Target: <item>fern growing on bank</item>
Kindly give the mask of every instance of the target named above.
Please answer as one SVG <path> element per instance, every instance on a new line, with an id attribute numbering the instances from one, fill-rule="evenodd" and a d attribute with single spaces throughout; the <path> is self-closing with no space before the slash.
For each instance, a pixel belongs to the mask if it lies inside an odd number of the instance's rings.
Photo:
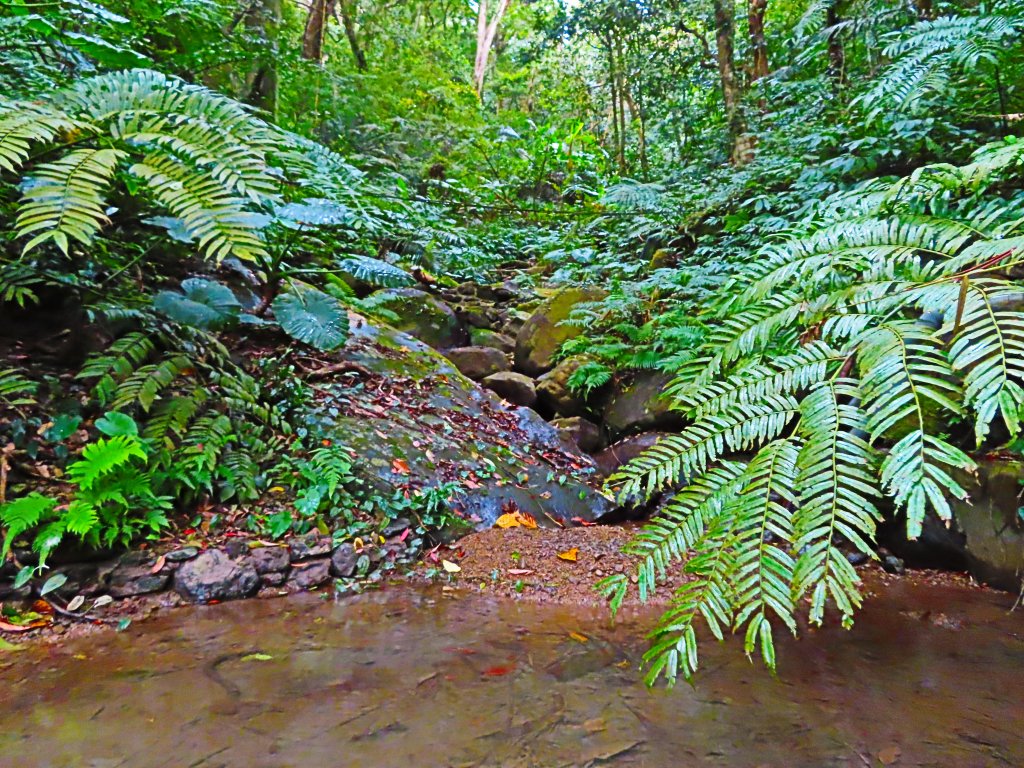
<path id="1" fill-rule="evenodd" d="M 703 622 L 716 637 L 743 631 L 747 654 L 757 652 L 774 667 L 774 631 L 780 626 L 795 634 L 797 608 L 807 599 L 810 622 L 820 625 L 831 608 L 848 627 L 861 600 L 857 577 L 840 544 L 871 557 L 879 501 L 885 496 L 906 519 L 907 537 L 916 538 L 928 513 L 948 522 L 954 513 L 950 500 L 967 498 L 959 477 L 976 469 L 963 444 L 980 447 L 997 429 L 1003 440 L 1019 435 L 1024 409 L 1024 295 L 1008 276 L 1008 266 L 1024 263 L 1020 211 L 1008 203 L 970 198 L 952 207 L 946 201 L 952 189 L 982 190 L 977 165 L 985 162 L 989 179 L 1019 174 L 1019 145 L 1005 144 L 982 149 L 969 167 L 926 167 L 879 196 L 872 188 L 873 214 L 827 222 L 803 236 L 765 250 L 756 268 L 735 278 L 725 294 L 731 297 L 693 363 L 681 367 L 669 391 L 691 422 L 680 434 L 667 437 L 627 465 L 608 481 L 623 497 L 675 492 L 666 507 L 627 548 L 637 557 L 640 594 L 647 598 L 668 566 L 681 561 L 688 582 L 676 592 L 647 652 L 648 679 L 690 677 L 699 665 L 696 625 Z M 599 584 L 617 609 L 629 578 L 617 574 Z M 958 429 L 959 422 L 973 423 L 973 432 Z"/>

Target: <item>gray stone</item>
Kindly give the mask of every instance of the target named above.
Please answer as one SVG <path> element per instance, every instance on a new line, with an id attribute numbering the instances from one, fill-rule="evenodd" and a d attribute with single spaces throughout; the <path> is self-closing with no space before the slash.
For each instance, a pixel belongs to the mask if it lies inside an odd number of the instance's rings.
<path id="1" fill-rule="evenodd" d="M 534 377 L 554 367 L 556 354 L 564 342 L 581 334 L 582 327 L 565 324 L 573 308 L 580 303 L 599 300 L 606 296 L 606 292 L 600 289 L 583 287 L 569 287 L 563 289 L 541 304 L 524 324 L 517 334 L 515 356 L 515 368 L 521 372 Z"/>
<path id="2" fill-rule="evenodd" d="M 626 438 L 606 448 L 593 457 L 600 476 L 607 477 L 614 473 L 617 469 L 657 443 L 661 439 L 667 436 L 667 433 L 650 432 Z"/>
<path id="3" fill-rule="evenodd" d="M 393 323 L 395 328 L 411 335 L 436 349 L 444 349 L 465 345 L 468 341 L 468 334 L 464 325 L 448 305 L 427 293 L 420 290 L 409 288 L 379 290 L 374 296 L 379 305 L 395 313 L 399 319 Z"/>
<path id="4" fill-rule="evenodd" d="M 248 556 L 250 552 L 250 539 L 241 537 L 232 537 L 227 540 L 223 546 L 224 551 L 231 557 L 236 559 Z"/>
<path id="5" fill-rule="evenodd" d="M 265 587 L 275 587 L 283 585 L 287 579 L 288 573 L 284 571 L 279 572 L 269 572 L 260 575 L 261 585 Z"/>
<path id="6" fill-rule="evenodd" d="M 257 573 L 262 575 L 287 571 L 290 565 L 291 556 L 289 548 L 283 547 L 264 546 L 253 549 L 250 554 L 251 561 Z"/>
<path id="7" fill-rule="evenodd" d="M 551 424 L 568 435 L 573 442 L 582 450 L 589 453 L 599 450 L 603 442 L 603 438 L 600 427 L 596 424 L 579 416 L 554 419 Z"/>
<path id="8" fill-rule="evenodd" d="M 510 371 L 502 371 L 486 377 L 481 381 L 483 385 L 510 403 L 519 406 L 531 407 L 538 401 L 534 381 L 526 375 Z"/>
<path id="9" fill-rule="evenodd" d="M 151 573 L 151 567 L 127 566 L 118 566 L 110 575 L 106 590 L 110 595 L 117 598 L 122 598 L 161 591 L 166 588 L 171 577 L 171 571 L 165 568 L 156 573 Z"/>
<path id="10" fill-rule="evenodd" d="M 381 532 L 381 535 L 387 538 L 400 534 L 411 526 L 410 520 L 404 517 L 398 517 L 388 522 Z"/>
<path id="11" fill-rule="evenodd" d="M 329 580 L 331 563 L 328 558 L 306 562 L 300 567 L 294 567 L 290 573 L 287 580 L 288 585 L 296 589 L 305 590 L 320 586 Z"/>
<path id="12" fill-rule="evenodd" d="M 587 361 L 587 357 L 577 356 L 564 360 L 537 380 L 536 386 L 538 409 L 543 415 L 580 416 L 587 412 L 587 405 L 585 397 L 572 391 L 569 386 L 569 379 L 576 370 Z"/>
<path id="13" fill-rule="evenodd" d="M 204 552 L 194 559 L 186 562 L 176 571 L 174 578 L 174 588 L 188 602 L 208 602 L 212 600 L 231 600 L 249 596 L 255 593 L 259 586 L 260 578 L 252 564 L 246 560 L 233 561 L 223 550 L 213 549 Z"/>
<path id="14" fill-rule="evenodd" d="M 515 339 L 508 335 L 487 329 L 470 328 L 470 340 L 472 346 L 481 347 L 489 347 L 500 351 L 507 354 L 511 354 L 514 350 L 515 346 Z"/>
<path id="15" fill-rule="evenodd" d="M 198 555 L 200 550 L 196 547 L 192 546 L 189 546 L 170 551 L 164 555 L 167 561 L 173 563 L 178 562 L 182 562 L 193 559 Z"/>
<path id="16" fill-rule="evenodd" d="M 292 562 L 300 561 L 329 554 L 332 547 L 331 538 L 317 533 L 310 533 L 300 537 L 291 539 L 288 544 Z"/>
<path id="17" fill-rule="evenodd" d="M 335 576 L 345 578 L 351 577 L 355 572 L 357 566 L 358 556 L 353 545 L 345 543 L 339 546 L 332 555 L 331 560 L 331 571 Z"/>
<path id="18" fill-rule="evenodd" d="M 449 349 L 444 354 L 456 367 L 462 374 L 473 380 L 479 380 L 498 372 L 508 370 L 509 365 L 505 354 L 498 350 L 490 347 L 474 346 Z"/>
<path id="19" fill-rule="evenodd" d="M 661 431 L 672 431 L 681 427 L 683 423 L 682 415 L 677 411 L 671 409 L 669 400 L 663 394 L 673 375 L 660 371 L 639 371 L 629 377 L 617 381 L 603 410 L 603 421 L 613 438 L 654 430 Z"/>

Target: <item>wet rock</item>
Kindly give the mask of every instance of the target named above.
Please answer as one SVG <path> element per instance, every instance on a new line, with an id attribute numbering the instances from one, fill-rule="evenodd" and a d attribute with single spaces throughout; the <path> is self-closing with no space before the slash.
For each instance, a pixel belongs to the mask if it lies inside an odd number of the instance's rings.
<path id="1" fill-rule="evenodd" d="M 166 588 L 171 577 L 170 569 L 165 568 L 156 573 L 151 573 L 151 567 L 127 566 L 118 566 L 110 575 L 106 591 L 113 597 L 122 598 L 162 591 Z"/>
<path id="2" fill-rule="evenodd" d="M 573 442 L 582 450 L 589 453 L 596 451 L 601 447 L 603 440 L 600 427 L 596 424 L 579 416 L 554 419 L 551 424 L 568 435 Z"/>
<path id="3" fill-rule="evenodd" d="M 476 304 L 461 304 L 456 309 L 456 314 L 459 319 L 468 326 L 472 328 L 483 329 L 492 329 L 500 323 L 501 319 L 499 312 L 495 308 Z"/>
<path id="4" fill-rule="evenodd" d="M 470 337 L 471 345 L 475 347 L 488 347 L 499 350 L 503 353 L 509 354 L 513 352 L 515 347 L 515 339 L 509 336 L 489 329 L 470 328 Z"/>
<path id="5" fill-rule="evenodd" d="M 852 551 L 846 553 L 846 560 L 852 565 L 856 566 L 864 564 L 870 559 L 868 555 L 860 551 Z"/>
<path id="6" fill-rule="evenodd" d="M 192 546 L 188 546 L 167 552 L 164 556 L 168 562 L 174 563 L 178 563 L 193 559 L 198 555 L 200 550 L 196 547 Z"/>
<path id="7" fill-rule="evenodd" d="M 520 406 L 532 407 L 538 401 L 534 381 L 523 374 L 510 371 L 503 371 L 483 378 L 482 384 L 489 389 L 512 404 Z"/>
<path id="8" fill-rule="evenodd" d="M 329 554 L 332 548 L 331 538 L 317 533 L 310 533 L 300 537 L 291 539 L 288 543 L 291 561 L 296 562 Z"/>
<path id="9" fill-rule="evenodd" d="M 186 562 L 175 572 L 174 581 L 175 590 L 187 601 L 204 603 L 213 600 L 225 600 L 236 599 L 252 595 L 259 588 L 260 578 L 252 564 L 246 560 L 233 561 L 223 550 L 213 549 L 204 552 L 194 559 Z"/>
<path id="10" fill-rule="evenodd" d="M 654 445 L 661 439 L 667 436 L 667 433 L 657 432 L 650 432 L 629 437 L 615 443 L 594 456 L 598 471 L 602 477 L 608 477 L 620 467 Z"/>
<path id="11" fill-rule="evenodd" d="M 79 594 L 86 596 L 91 596 L 103 591 L 105 582 L 118 565 L 117 561 L 110 561 L 106 563 L 79 563 L 60 566 L 55 568 L 33 582 L 33 588 L 38 592 L 46 581 L 53 575 L 60 573 L 66 577 L 66 582 L 55 590 L 55 594 L 66 601 Z"/>
<path id="12" fill-rule="evenodd" d="M 555 363 L 554 357 L 564 342 L 583 333 L 581 327 L 564 324 L 574 307 L 580 303 L 602 299 L 607 294 L 603 290 L 585 287 L 569 287 L 562 290 L 541 304 L 521 328 L 516 339 L 515 368 L 526 375 L 537 376 L 551 369 Z"/>
<path id="13" fill-rule="evenodd" d="M 614 438 L 652 430 L 671 431 L 682 427 L 683 419 L 679 412 L 670 409 L 670 401 L 664 397 L 664 390 L 672 379 L 672 375 L 661 371 L 639 371 L 615 384 L 602 413 L 602 420 Z"/>
<path id="14" fill-rule="evenodd" d="M 512 503 L 544 524 L 554 525 L 548 517 L 564 521 L 576 516 L 588 521 L 605 515 L 611 504 L 586 477 L 594 472 L 589 458 L 532 410 L 512 406 L 459 373 L 451 362 L 419 341 L 390 328 L 354 321 L 350 338 L 340 356 L 369 370 L 370 375 L 402 380 L 401 389 L 376 410 L 332 410 L 327 399 L 309 403 L 309 418 L 326 425 L 325 437 L 352 448 L 360 457 L 356 470 L 361 481 L 385 498 L 405 487 L 433 487 L 454 477 L 473 477 L 476 487 L 457 502 L 470 526 L 486 529 L 501 513 L 502 505 Z M 346 379 L 322 382 L 320 386 L 356 404 L 366 396 L 354 397 Z M 401 459 L 402 472 L 395 472 L 395 461 Z"/>
<path id="15" fill-rule="evenodd" d="M 381 535 L 387 538 L 400 534 L 412 526 L 410 520 L 404 517 L 398 517 L 388 522 L 389 523 L 381 530 Z"/>
<path id="16" fill-rule="evenodd" d="M 288 573 L 284 571 L 274 572 L 265 573 L 260 575 L 261 585 L 264 587 L 276 587 L 284 584 L 288 577 Z"/>
<path id="17" fill-rule="evenodd" d="M 491 375 L 508 369 L 509 365 L 504 353 L 491 347 L 473 346 L 448 349 L 444 355 L 450 360 L 462 374 L 473 380 L 479 380 Z"/>
<path id="18" fill-rule="evenodd" d="M 332 555 L 331 560 L 331 571 L 335 576 L 343 578 L 351 577 L 355 572 L 357 566 L 358 556 L 353 545 L 345 543 L 339 546 Z"/>
<path id="19" fill-rule="evenodd" d="M 250 539 L 238 537 L 228 539 L 223 546 L 224 551 L 231 557 L 235 559 L 248 556 L 250 552 Z"/>
<path id="20" fill-rule="evenodd" d="M 453 347 L 464 346 L 468 341 L 468 334 L 464 326 L 450 306 L 422 291 L 410 288 L 380 290 L 373 297 L 383 307 L 395 313 L 399 319 L 393 323 L 395 328 L 409 334 L 436 349 L 445 349 Z"/>
<path id="21" fill-rule="evenodd" d="M 330 579 L 331 560 L 325 559 L 310 561 L 299 567 L 293 568 L 286 581 L 289 587 L 300 590 L 307 590 L 322 585 Z"/>
<path id="22" fill-rule="evenodd" d="M 587 412 L 586 400 L 583 396 L 572 391 L 569 386 L 569 379 L 576 370 L 587 361 L 587 357 L 577 356 L 561 361 L 551 370 L 541 376 L 537 381 L 536 387 L 539 409 L 544 415 L 579 416 Z"/>
<path id="23" fill-rule="evenodd" d="M 881 563 L 882 567 L 887 573 L 899 575 L 903 574 L 905 571 L 905 565 L 903 560 L 891 554 L 886 554 L 881 559 Z"/>
<path id="24" fill-rule="evenodd" d="M 289 548 L 283 547 L 269 547 L 265 546 L 251 550 L 250 557 L 253 566 L 258 574 L 263 575 L 287 571 L 290 566 L 291 557 Z"/>

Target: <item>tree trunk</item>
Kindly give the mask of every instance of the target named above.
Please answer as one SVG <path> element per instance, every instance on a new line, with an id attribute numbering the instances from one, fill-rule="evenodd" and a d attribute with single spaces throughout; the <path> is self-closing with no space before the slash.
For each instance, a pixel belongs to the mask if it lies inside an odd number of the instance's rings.
<path id="1" fill-rule="evenodd" d="M 327 22 L 334 12 L 335 0 L 312 0 L 310 6 L 303 35 L 302 55 L 304 59 L 321 64 L 323 63 L 323 46 Z"/>
<path id="2" fill-rule="evenodd" d="M 751 80 L 755 81 L 769 74 L 768 51 L 764 28 L 765 16 L 768 0 L 749 0 L 748 11 L 748 26 L 753 59 L 752 58 Z"/>
<path id="3" fill-rule="evenodd" d="M 606 40 L 608 52 L 608 80 L 609 84 L 612 116 L 612 126 L 613 154 L 619 164 L 620 173 L 623 172 L 620 157 L 620 140 L 619 111 L 617 83 L 618 78 L 614 54 L 614 47 L 610 34 Z"/>
<path id="4" fill-rule="evenodd" d="M 842 19 L 838 0 L 829 5 L 826 16 L 826 27 L 829 31 L 828 42 L 828 72 L 834 86 L 838 90 L 842 88 L 846 81 L 845 60 L 845 50 L 841 34 L 836 28 Z"/>
<path id="5" fill-rule="evenodd" d="M 717 59 L 727 123 L 727 129 L 732 161 L 738 165 L 744 162 L 743 151 L 746 126 L 741 104 L 741 94 L 734 61 L 734 33 L 733 0 L 714 0 L 714 7 Z"/>
<path id="6" fill-rule="evenodd" d="M 354 16 L 349 4 L 349 0 L 338 0 L 338 12 L 347 39 L 350 47 L 357 70 L 363 72 L 367 70 L 367 61 L 363 50 L 359 42 L 355 25 Z"/>
<path id="7" fill-rule="evenodd" d="M 259 0 L 251 5 L 245 15 L 245 26 L 267 41 L 266 55 L 254 63 L 249 78 L 249 91 L 246 101 L 266 113 L 272 121 L 276 120 L 278 108 L 277 34 L 282 20 L 282 0 Z"/>
<path id="8" fill-rule="evenodd" d="M 915 9 L 916 9 L 919 20 L 930 20 L 935 18 L 933 4 L 932 0 L 914 0 Z"/>
<path id="9" fill-rule="evenodd" d="M 488 9 L 487 0 L 479 0 L 476 39 L 476 51 L 473 78 L 474 84 L 478 97 L 482 99 L 487 66 L 489 57 L 501 20 L 509 6 L 510 0 L 498 0 L 497 10 L 492 18 L 488 19 Z"/>

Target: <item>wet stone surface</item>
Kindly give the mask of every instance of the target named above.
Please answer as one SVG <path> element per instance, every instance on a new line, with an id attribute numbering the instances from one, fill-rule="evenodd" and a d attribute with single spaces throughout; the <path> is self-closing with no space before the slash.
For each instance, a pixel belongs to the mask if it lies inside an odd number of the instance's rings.
<path id="1" fill-rule="evenodd" d="M 738 643 L 703 645 L 704 669 L 694 686 L 647 690 L 636 672 L 652 617 L 633 614 L 613 629 L 603 611 L 491 600 L 458 592 L 396 590 L 333 601 L 311 596 L 182 608 L 120 633 L 109 633 L 0 656 L 5 706 L 0 709 L 0 753 L 21 768 L 231 766 L 474 766 L 485 768 L 585 766 L 787 768 L 884 765 L 983 768 L 1024 764 L 1024 711 L 1008 674 L 1024 661 L 1021 615 L 1006 613 L 1014 596 L 975 590 L 895 584 L 868 602 L 853 633 L 831 626 L 795 641 L 779 636 L 779 678 L 747 662 Z"/>

